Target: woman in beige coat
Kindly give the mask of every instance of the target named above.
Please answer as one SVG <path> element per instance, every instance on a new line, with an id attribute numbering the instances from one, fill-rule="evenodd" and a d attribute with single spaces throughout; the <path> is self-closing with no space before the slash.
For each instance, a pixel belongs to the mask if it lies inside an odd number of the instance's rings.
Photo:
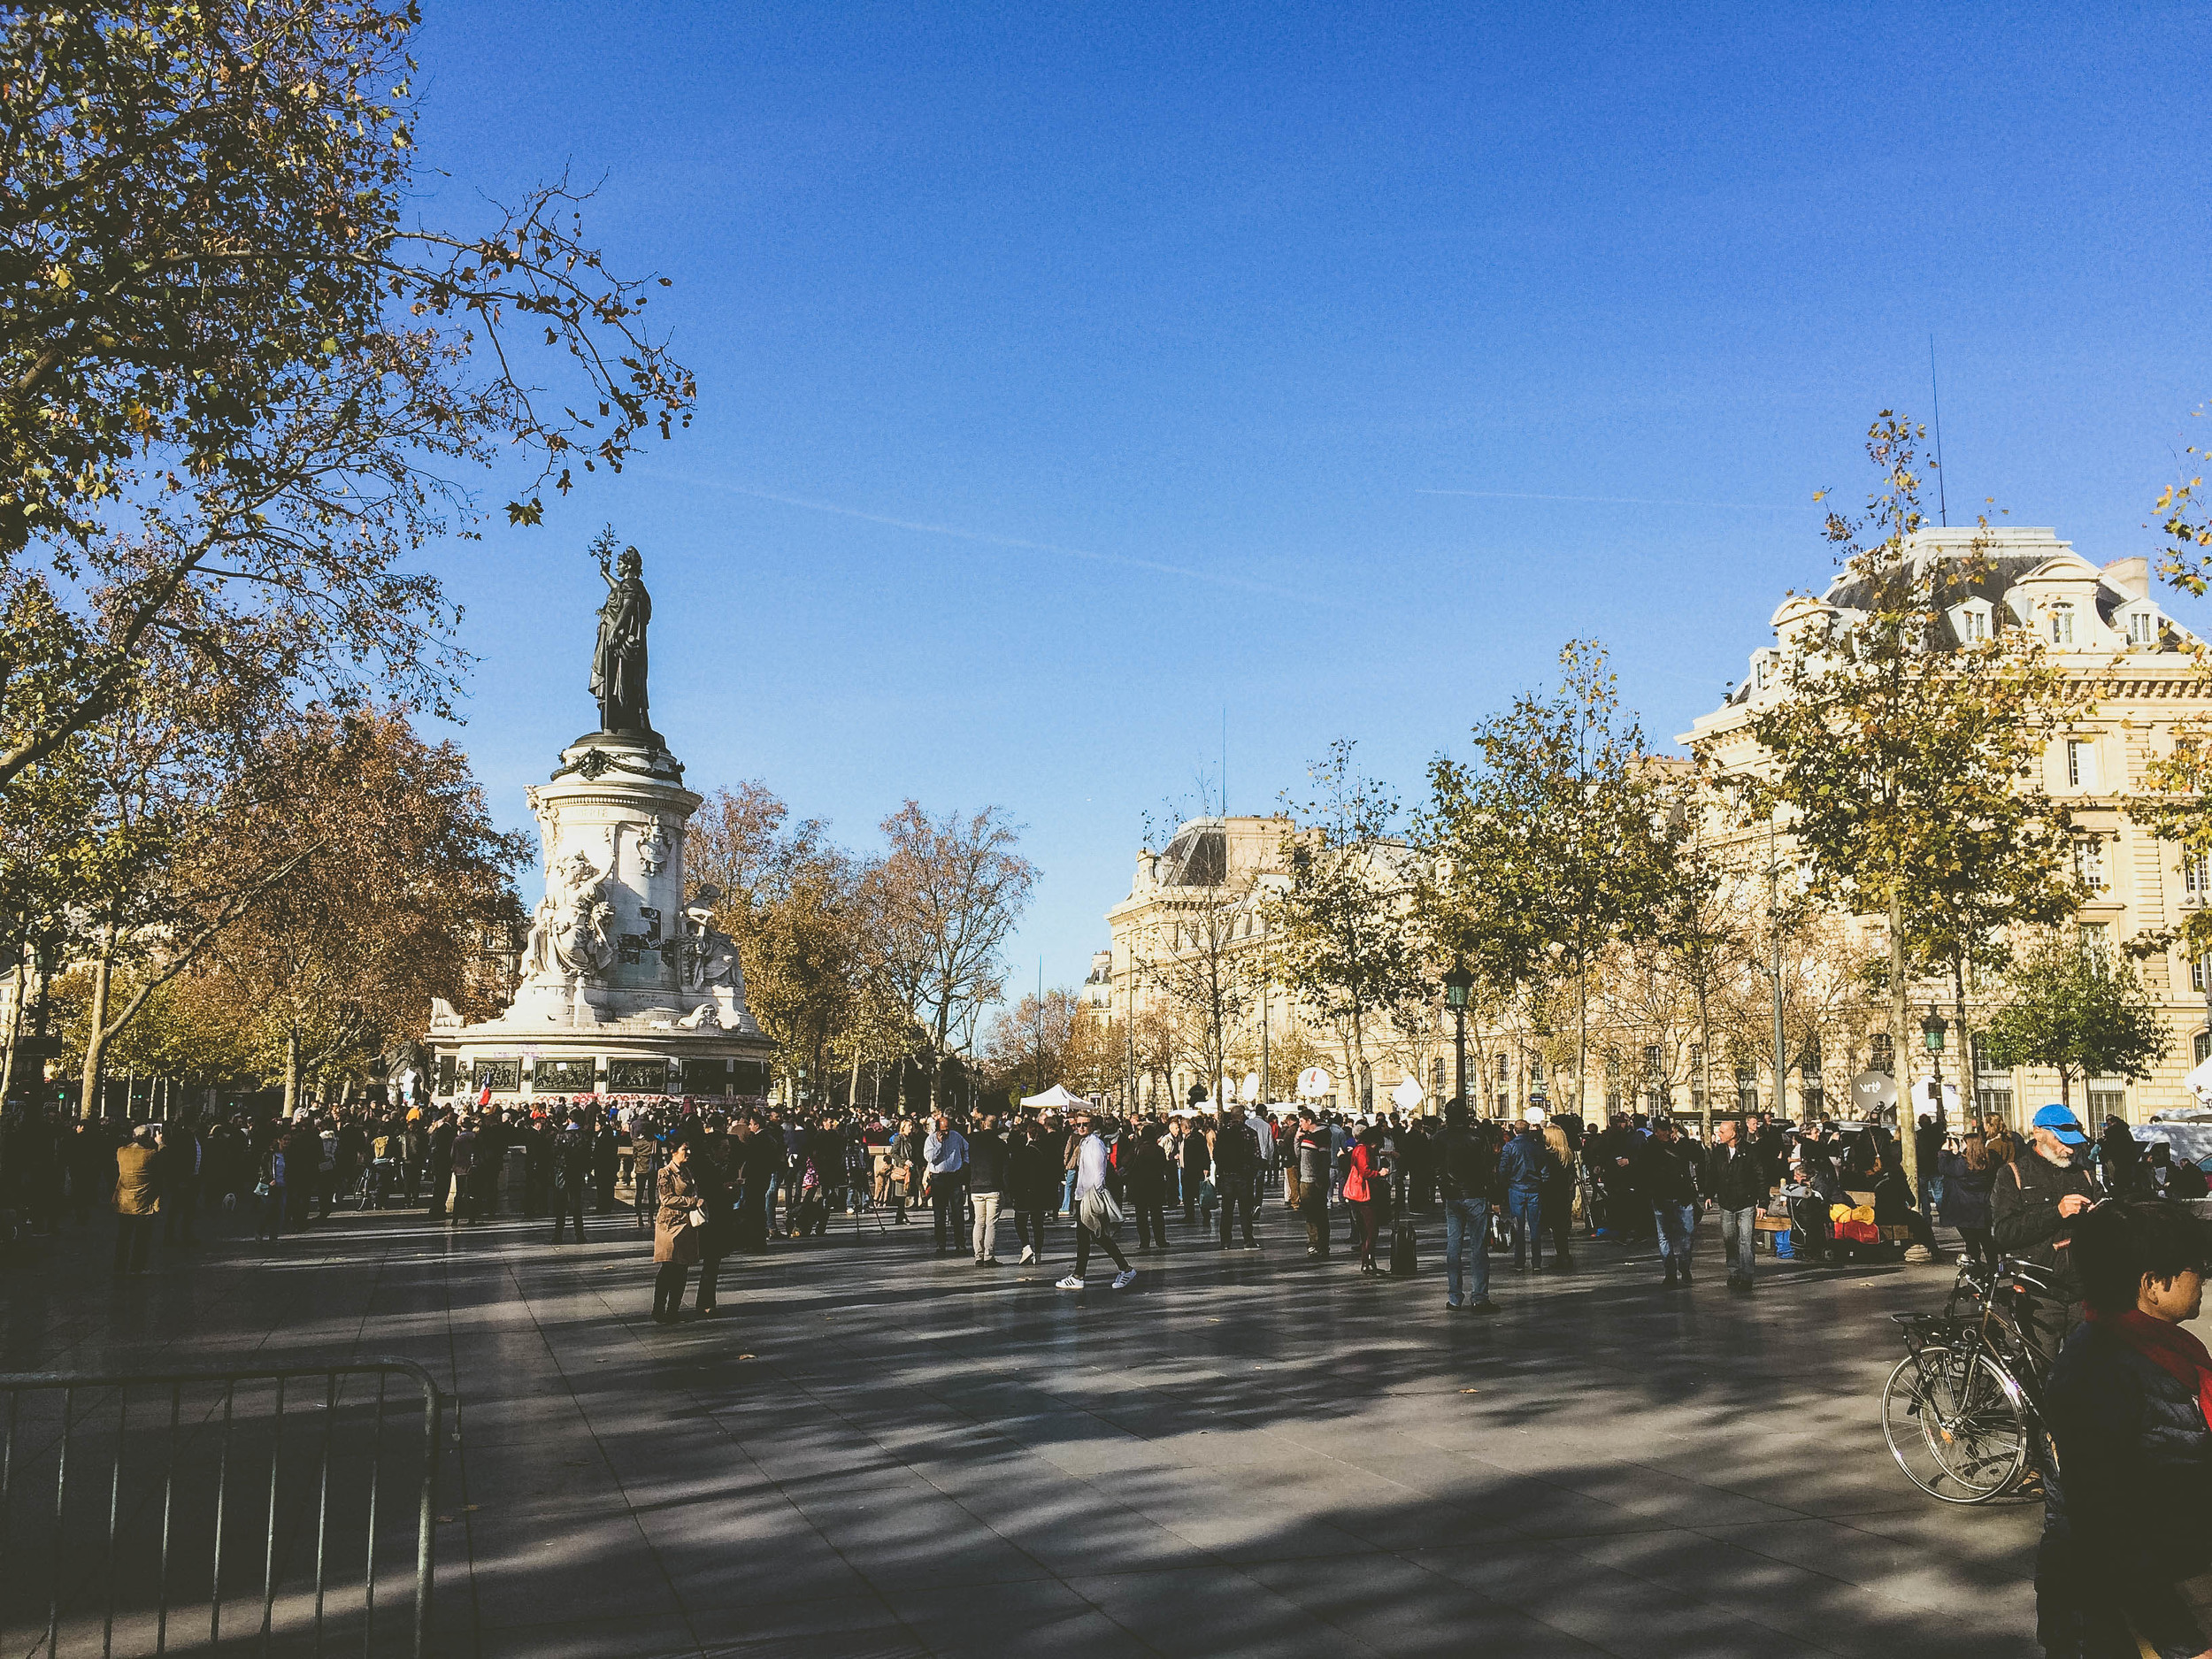
<path id="1" fill-rule="evenodd" d="M 691 1148 L 687 1140 L 678 1142 L 659 1171 L 654 1237 L 654 1260 L 658 1265 L 656 1279 L 653 1319 L 660 1324 L 678 1322 L 689 1265 L 701 1259 L 701 1231 L 706 1214 L 699 1186 L 689 1168 Z"/>

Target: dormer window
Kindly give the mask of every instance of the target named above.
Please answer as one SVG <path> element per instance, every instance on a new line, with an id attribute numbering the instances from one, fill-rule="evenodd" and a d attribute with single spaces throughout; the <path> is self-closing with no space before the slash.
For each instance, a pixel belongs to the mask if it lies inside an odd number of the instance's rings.
<path id="1" fill-rule="evenodd" d="M 1991 606 L 1985 601 L 1970 601 L 1956 608 L 1952 613 L 1955 629 L 1960 642 L 1967 644 L 1985 642 L 1990 638 L 1992 624 Z"/>
<path id="2" fill-rule="evenodd" d="M 2153 610 L 2144 607 L 2129 610 L 2124 618 L 2126 641 L 2131 647 L 2143 647 L 2155 644 L 2158 637 L 2157 613 Z"/>
<path id="3" fill-rule="evenodd" d="M 1769 687 L 1770 675 L 1770 660 L 1763 654 L 1754 658 L 1752 668 L 1754 690 L 1763 691 Z"/>
<path id="4" fill-rule="evenodd" d="M 2061 602 L 2052 605 L 2048 611 L 2050 644 L 2061 647 L 2071 646 L 2075 641 L 2074 621 L 2074 607 L 2070 603 Z"/>

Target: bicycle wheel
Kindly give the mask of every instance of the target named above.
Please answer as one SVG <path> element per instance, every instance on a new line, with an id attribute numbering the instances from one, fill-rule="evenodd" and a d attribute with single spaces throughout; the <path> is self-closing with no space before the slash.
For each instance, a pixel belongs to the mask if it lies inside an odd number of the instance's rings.
<path id="1" fill-rule="evenodd" d="M 1985 1502 L 2014 1486 L 2027 1468 L 2032 1429 L 2017 1387 L 1981 1352 L 1931 1348 L 1901 1360 L 1885 1385 L 1882 1407 L 1884 1436 L 1899 1467 L 1923 1492 L 1944 1502 L 1964 1505 Z"/>

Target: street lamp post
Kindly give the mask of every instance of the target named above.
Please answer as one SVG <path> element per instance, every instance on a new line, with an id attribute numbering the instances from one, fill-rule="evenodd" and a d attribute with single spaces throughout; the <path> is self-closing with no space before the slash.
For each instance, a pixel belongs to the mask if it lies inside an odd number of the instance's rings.
<path id="1" fill-rule="evenodd" d="M 1932 1071 L 1932 1095 L 1939 1136 L 1945 1131 L 1946 1118 L 1942 1090 L 1941 1059 L 1945 1046 L 1947 1023 L 1932 1002 L 1922 1026 L 1924 1046 L 1931 1058 Z M 1910 1126 L 1916 1132 L 1916 1122 Z"/>
<path id="2" fill-rule="evenodd" d="M 1460 960 L 1455 960 L 1453 968 L 1443 977 L 1447 1001 L 1455 1018 L 1455 1079 L 1456 1097 L 1464 1109 L 1467 1105 L 1466 1054 L 1464 1038 L 1464 1016 L 1468 995 L 1474 978 Z"/>

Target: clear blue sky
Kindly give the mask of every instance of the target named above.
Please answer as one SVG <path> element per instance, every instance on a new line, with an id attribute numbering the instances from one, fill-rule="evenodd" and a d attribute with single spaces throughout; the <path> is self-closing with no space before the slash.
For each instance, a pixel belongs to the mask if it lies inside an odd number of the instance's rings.
<path id="1" fill-rule="evenodd" d="M 1951 506 L 1995 500 L 2100 562 L 2152 550 L 2143 523 L 2212 386 L 2202 166 L 2212 143 L 2200 78 L 2212 29 L 2201 7 L 1098 6 L 425 4 L 422 142 L 450 217 L 564 168 L 603 180 L 589 226 L 622 266 L 675 279 L 658 308 L 701 383 L 696 425 L 618 480 L 595 480 L 534 529 L 442 551 L 480 659 L 464 740 L 508 822 L 558 747 L 595 723 L 584 683 L 597 583 L 581 549 L 603 519 L 645 550 L 654 598 L 654 714 L 698 787 L 757 775 L 857 847 L 907 795 L 934 809 L 1005 806 L 1043 876 L 1013 956 L 1015 985 L 1078 980 L 1127 880 L 1145 814 L 1217 772 L 1225 708 L 1231 810 L 1263 810 L 1340 734 L 1412 798 L 1428 758 L 1517 690 L 1544 679 L 1567 637 L 1602 639 L 1651 732 L 1671 739 L 1738 676 L 1783 591 L 1826 580 L 1813 490 L 1863 494 L 1860 434 L 1883 405 L 1925 416 L 1935 336 Z"/>

